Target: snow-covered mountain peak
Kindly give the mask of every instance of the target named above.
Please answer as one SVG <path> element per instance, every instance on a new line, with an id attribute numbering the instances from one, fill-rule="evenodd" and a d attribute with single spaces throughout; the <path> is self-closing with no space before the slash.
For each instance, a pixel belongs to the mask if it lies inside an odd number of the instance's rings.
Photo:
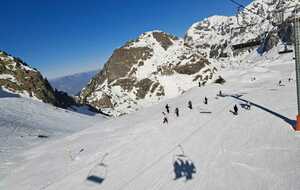
<path id="1" fill-rule="evenodd" d="M 259 45 L 263 45 L 261 53 L 268 51 L 277 45 L 285 41 L 284 37 L 291 41 L 292 31 L 285 32 L 285 36 L 278 34 L 290 27 L 290 23 L 286 22 L 286 21 L 293 11 L 297 2 L 293 0 L 282 1 L 274 0 L 270 0 L 266 1 L 262 0 L 255 0 L 243 9 L 239 10 L 239 13 L 233 16 L 212 16 L 205 19 L 192 25 L 187 32 L 185 38 L 185 43 L 198 51 L 203 53 L 210 58 L 219 58 L 243 55 L 247 54 L 258 48 Z M 276 22 L 277 15 L 276 11 L 280 10 L 283 9 L 288 13 L 284 13 L 283 22 Z"/>
<path id="2" fill-rule="evenodd" d="M 182 38 L 181 40 L 177 37 L 167 33 L 163 32 L 159 30 L 156 30 L 152 31 L 146 32 L 142 34 L 135 40 L 129 41 L 125 46 L 125 48 L 147 47 L 154 49 L 159 49 L 163 51 L 167 51 L 169 47 L 170 47 L 177 44 L 182 43 Z"/>
<path id="3" fill-rule="evenodd" d="M 195 53 L 192 49 L 184 44 L 184 40 L 167 33 L 159 31 L 151 31 L 144 33 L 134 40 L 128 42 L 120 48 L 115 50 L 113 54 L 107 62 L 101 72 L 97 74 L 89 84 L 82 90 L 80 98 L 83 102 L 91 104 L 105 112 L 114 115 L 118 115 L 134 111 L 144 106 L 149 105 L 162 99 L 176 96 L 184 92 L 193 86 L 197 86 L 199 82 L 207 82 L 213 78 L 214 67 L 200 54 Z"/>

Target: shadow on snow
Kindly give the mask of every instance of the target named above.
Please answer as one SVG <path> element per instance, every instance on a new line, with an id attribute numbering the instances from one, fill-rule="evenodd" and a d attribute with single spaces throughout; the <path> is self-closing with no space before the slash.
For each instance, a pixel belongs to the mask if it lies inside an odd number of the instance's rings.
<path id="1" fill-rule="evenodd" d="M 175 176 L 174 180 L 180 179 L 181 178 L 185 178 L 187 180 L 191 180 L 193 178 L 193 174 L 196 173 L 196 168 L 193 162 L 185 156 L 183 155 L 178 155 L 173 163 L 173 167 Z"/>
<path id="2" fill-rule="evenodd" d="M 259 105 L 253 102 L 240 98 L 240 96 L 230 95 L 229 96 L 241 101 L 245 102 L 246 104 L 247 102 L 251 103 L 251 105 L 261 109 L 279 118 L 283 120 L 287 123 L 294 128 L 295 128 L 296 122 L 297 121 L 288 118 L 282 115 L 281 114 L 271 110 L 261 105 Z"/>

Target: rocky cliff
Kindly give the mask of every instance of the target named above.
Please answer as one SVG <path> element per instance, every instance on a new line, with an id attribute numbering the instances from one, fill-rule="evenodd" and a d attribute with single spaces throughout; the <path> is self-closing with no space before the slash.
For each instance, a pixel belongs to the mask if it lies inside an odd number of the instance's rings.
<path id="1" fill-rule="evenodd" d="M 74 99 L 63 92 L 55 90 L 52 87 L 49 83 L 47 79 L 43 77 L 39 71 L 33 68 L 32 68 L 19 58 L 11 56 L 5 52 L 0 51 L 0 88 L 5 91 L 11 92 L 19 96 L 32 98 L 41 101 L 45 103 L 49 103 L 56 106 L 64 108 L 68 108 L 69 106 L 76 105 L 76 103 Z"/>
<path id="2" fill-rule="evenodd" d="M 143 34 L 136 39 L 128 42 L 123 46 L 115 50 L 105 65 L 101 72 L 99 72 L 81 92 L 80 96 L 81 102 L 88 103 L 105 112 L 114 115 L 118 115 L 130 112 L 165 98 L 173 97 L 183 93 L 187 90 L 199 83 L 205 83 L 213 79 L 213 75 L 216 70 L 205 57 L 198 53 L 194 52 L 191 47 L 185 45 L 184 40 L 169 34 L 159 31 L 151 31 Z"/>

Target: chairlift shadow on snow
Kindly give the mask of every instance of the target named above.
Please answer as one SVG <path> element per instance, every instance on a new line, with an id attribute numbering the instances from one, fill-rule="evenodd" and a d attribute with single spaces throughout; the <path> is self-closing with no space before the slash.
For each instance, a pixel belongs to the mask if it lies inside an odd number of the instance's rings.
<path id="1" fill-rule="evenodd" d="M 193 174 L 196 173 L 196 168 L 193 162 L 189 157 L 185 155 L 181 146 L 178 147 L 182 150 L 182 153 L 174 155 L 173 161 L 174 177 L 175 175 L 174 180 L 179 180 L 177 179 L 185 178 L 186 181 L 193 179 Z"/>
<path id="2" fill-rule="evenodd" d="M 104 163 L 104 158 L 109 154 L 105 154 L 102 159 L 100 163 L 96 164 L 89 172 L 87 178 L 86 176 L 86 181 L 90 183 L 88 184 L 95 184 L 99 185 L 103 183 L 103 182 L 106 178 L 107 172 L 107 167 L 109 167 L 105 164 Z"/>
<path id="3" fill-rule="evenodd" d="M 86 179 L 87 181 L 97 184 L 102 184 L 105 179 L 106 175 L 107 165 L 106 165 L 102 163 L 98 164 L 91 169 Z"/>

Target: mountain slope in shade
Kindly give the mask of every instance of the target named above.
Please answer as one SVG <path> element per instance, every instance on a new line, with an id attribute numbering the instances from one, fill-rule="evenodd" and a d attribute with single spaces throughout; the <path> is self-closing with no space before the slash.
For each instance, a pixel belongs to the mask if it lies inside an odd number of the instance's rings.
<path id="1" fill-rule="evenodd" d="M 41 75 L 40 72 L 32 68 L 20 59 L 15 57 L 13 57 L 2 51 L 0 51 L 0 89 L 1 87 L 5 90 L 12 92 L 21 96 L 30 97 L 42 101 L 46 103 L 50 103 L 54 105 L 58 105 L 59 103 L 55 97 L 55 93 L 48 81 L 48 80 Z"/>
<path id="2" fill-rule="evenodd" d="M 85 87 L 92 78 L 94 76 L 95 76 L 98 71 L 96 70 L 94 71 L 93 71 L 78 73 L 71 75 L 61 77 L 57 78 L 51 79 L 49 81 L 53 87 L 61 91 L 67 92 L 70 95 L 79 95 L 80 91 Z"/>
<path id="3" fill-rule="evenodd" d="M 101 122 L 105 120 L 101 115 L 88 116 L 87 114 L 80 114 L 73 111 L 63 109 L 38 101 L 27 98 L 20 97 L 15 94 L 8 93 L 0 89 L 0 164 L 0 178 L 9 173 L 11 167 L 18 165 L 21 162 L 15 162 L 15 160 L 24 150 L 71 134 L 71 133 L 93 126 L 96 122 L 99 127 Z"/>
<path id="4" fill-rule="evenodd" d="M 46 78 L 43 77 L 39 71 L 31 67 L 20 59 L 12 56 L 0 50 L 0 97 L 24 97 L 37 100 L 42 102 L 51 104 L 55 106 L 67 109 L 67 108 L 71 109 L 76 112 L 80 112 L 86 114 L 95 114 L 99 111 L 90 106 L 86 106 L 77 102 L 75 98 L 70 96 L 66 93 L 52 88 L 52 87 Z"/>

